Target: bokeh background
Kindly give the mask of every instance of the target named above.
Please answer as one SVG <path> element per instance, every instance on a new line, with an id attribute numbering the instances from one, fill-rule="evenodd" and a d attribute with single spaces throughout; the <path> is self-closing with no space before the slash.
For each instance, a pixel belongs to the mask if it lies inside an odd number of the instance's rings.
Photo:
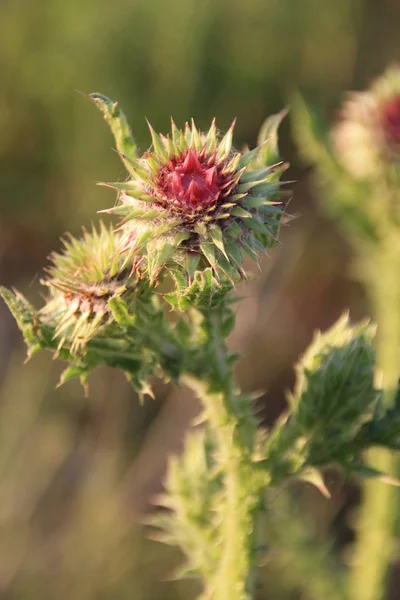
<path id="1" fill-rule="evenodd" d="M 389 64 L 400 60 L 400 2 L 396 0 L 129 0 L 0 0 L 0 284 L 16 287 L 37 304 L 42 303 L 39 280 L 49 252 L 60 247 L 60 236 L 67 230 L 77 235 L 82 227 L 98 220 L 97 211 L 115 203 L 113 191 L 95 186 L 95 181 L 112 181 L 125 176 L 109 132 L 96 109 L 77 92 L 100 92 L 118 100 L 129 118 L 140 147 L 144 150 L 150 145 L 144 117 L 159 131 L 167 131 L 171 114 L 179 125 L 194 115 L 199 128 L 206 128 L 214 115 L 222 131 L 237 117 L 236 146 L 255 144 L 257 131 L 265 116 L 286 106 L 294 89 L 300 89 L 322 108 L 328 118 L 334 118 L 346 90 L 364 87 Z M 168 454 L 178 452 L 199 406 L 188 392 L 154 382 L 156 398 L 141 405 L 122 375 L 103 368 L 91 377 L 89 398 L 85 399 L 78 383 L 56 388 L 61 366 L 47 355 L 37 356 L 25 366 L 22 339 L 2 301 L 0 312 L 0 600 L 159 600 L 190 600 L 197 590 L 195 583 L 170 581 L 180 553 L 148 539 L 139 524 L 161 486 Z M 293 383 L 292 364 L 310 340 L 314 329 L 328 327 L 347 306 L 355 319 L 369 313 L 368 300 L 359 285 L 352 280 L 351 249 L 335 225 L 321 212 L 311 173 L 302 166 L 292 142 L 289 118 L 282 128 L 281 152 L 292 165 L 288 177 L 297 181 L 289 210 L 296 218 L 284 229 L 280 246 L 263 259 L 261 276 L 242 287 L 237 327 L 230 346 L 244 355 L 236 371 L 244 391 L 263 390 L 258 406 L 268 424 L 284 407 L 285 391 Z M 327 480 L 333 496 L 329 503 L 310 488 L 301 490 L 302 500 L 313 527 L 329 534 L 345 560 L 352 538 L 352 514 L 359 498 L 357 487 L 332 473 Z M 284 563 L 266 566 L 262 572 L 259 598 L 307 598 L 307 588 L 291 581 Z"/>

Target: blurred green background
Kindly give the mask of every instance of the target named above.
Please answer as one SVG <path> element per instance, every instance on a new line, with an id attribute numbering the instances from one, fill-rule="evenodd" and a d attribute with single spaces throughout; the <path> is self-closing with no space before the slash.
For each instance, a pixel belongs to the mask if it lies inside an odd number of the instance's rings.
<path id="1" fill-rule="evenodd" d="M 93 0 L 0 0 L 0 282 L 15 287 L 40 304 L 39 278 L 49 252 L 60 247 L 60 235 L 67 230 L 78 234 L 81 226 L 97 220 L 96 212 L 115 203 L 112 191 L 94 186 L 95 181 L 112 181 L 125 176 L 108 129 L 93 106 L 78 93 L 100 92 L 120 101 L 143 151 L 149 146 L 145 115 L 158 131 L 167 131 L 171 114 L 180 125 L 193 115 L 199 128 L 206 128 L 214 115 L 223 131 L 237 115 L 236 145 L 254 145 L 262 119 L 286 105 L 292 91 L 300 88 L 333 119 L 346 90 L 364 87 L 389 64 L 400 59 L 400 4 L 398 0 L 133 0 L 115 0 L 106 4 Z M 148 400 L 142 408 L 122 375 L 103 369 L 92 376 L 88 400 L 76 383 L 55 390 L 61 368 L 46 355 L 36 357 L 25 367 L 22 340 L 4 304 L 0 304 L 0 598 L 6 600 L 112 600 L 191 599 L 197 590 L 195 583 L 170 582 L 180 554 L 147 538 L 138 524 L 161 486 L 168 454 L 178 451 L 198 407 L 190 393 L 155 382 L 156 401 Z M 368 313 L 368 300 L 351 276 L 351 250 L 334 224 L 321 215 L 310 172 L 303 170 L 292 145 L 289 121 L 282 126 L 281 154 L 293 164 L 288 176 L 297 181 L 289 211 L 297 217 L 283 232 L 281 245 L 262 261 L 262 276 L 244 286 L 231 346 L 244 355 L 236 371 L 243 390 L 267 390 L 259 402 L 267 423 L 276 417 L 284 405 L 284 392 L 292 382 L 292 364 L 310 339 L 314 328 L 328 326 L 348 305 L 355 319 Z M 301 496 L 316 528 L 329 533 L 345 559 L 352 537 L 350 515 L 358 496 L 357 488 L 332 475 L 327 479 L 334 498 L 328 502 L 306 487 Z M 268 566 L 262 572 L 259 598 L 307 598 L 307 582 L 293 582 L 285 576 L 285 560 Z"/>

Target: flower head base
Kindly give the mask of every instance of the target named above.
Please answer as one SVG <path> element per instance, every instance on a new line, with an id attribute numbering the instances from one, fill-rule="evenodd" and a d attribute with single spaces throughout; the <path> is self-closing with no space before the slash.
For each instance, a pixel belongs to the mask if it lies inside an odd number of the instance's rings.
<path id="1" fill-rule="evenodd" d="M 71 236 L 64 240 L 64 250 L 63 254 L 53 253 L 51 257 L 52 265 L 47 269 L 48 277 L 41 282 L 50 289 L 50 297 L 47 303 L 38 313 L 38 317 L 42 322 L 54 327 L 59 349 L 66 345 L 72 354 L 82 352 L 89 340 L 99 334 L 106 325 L 112 321 L 111 311 L 109 305 L 110 299 L 137 294 L 139 283 L 138 273 L 123 265 L 123 260 L 118 253 L 118 236 L 101 223 L 99 232 L 94 227 L 90 233 L 85 230 L 81 239 L 77 240 Z"/>
<path id="2" fill-rule="evenodd" d="M 200 132 L 193 121 L 180 131 L 172 120 L 171 132 L 168 136 L 158 135 L 149 124 L 153 147 L 140 158 L 125 153 L 118 134 L 120 114 L 114 118 L 116 104 L 102 96 L 95 94 L 90 97 L 102 110 L 114 133 L 118 148 L 131 176 L 125 183 L 104 184 L 118 189 L 119 205 L 108 211 L 123 217 L 121 224 L 121 251 L 129 262 L 134 255 L 144 258 L 142 265 L 153 284 L 157 280 L 163 268 L 180 269 L 190 285 L 197 270 L 212 269 L 216 283 L 227 280 L 231 286 L 243 276 L 243 254 L 247 253 L 257 260 L 258 252 L 275 245 L 282 215 L 284 211 L 281 199 L 279 178 L 283 168 L 277 161 L 276 132 L 284 113 L 274 116 L 264 127 L 260 145 L 251 152 L 239 153 L 232 146 L 234 123 L 223 137 L 219 136 L 214 120 L 207 132 Z"/>
<path id="3" fill-rule="evenodd" d="M 392 167 L 398 167 L 400 163 L 400 67 L 392 67 L 376 80 L 369 90 L 352 94 L 344 107 L 342 119 L 334 131 L 334 141 L 342 162 L 351 174 L 360 179 L 370 179 Z"/>

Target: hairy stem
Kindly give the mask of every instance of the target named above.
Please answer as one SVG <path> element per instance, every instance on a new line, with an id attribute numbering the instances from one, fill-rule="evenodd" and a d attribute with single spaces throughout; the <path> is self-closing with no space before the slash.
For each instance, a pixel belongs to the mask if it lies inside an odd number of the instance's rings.
<path id="1" fill-rule="evenodd" d="M 350 576 L 350 596 L 356 600 L 377 600 L 384 597 L 387 571 L 393 555 L 395 536 L 396 506 L 398 502 L 399 489 L 374 481 L 369 481 L 364 484 L 364 500 L 359 514 L 357 543 L 355 548 L 353 569 Z M 371 278 L 368 283 L 378 325 L 377 363 L 383 379 L 384 394 L 383 401 L 385 408 L 391 408 L 396 390 L 399 373 L 400 351 L 400 283 L 398 276 L 400 265 L 398 250 L 394 239 L 387 236 L 383 242 L 378 255 L 368 257 L 374 266 Z M 387 449 L 377 448 L 369 451 L 368 462 L 373 467 L 384 473 L 396 477 L 397 458 Z"/>
<path id="2" fill-rule="evenodd" d="M 256 486 L 251 486 L 252 468 L 249 458 L 252 448 L 252 440 L 256 430 L 256 425 L 249 406 L 247 411 L 243 411 L 243 398 L 236 393 L 233 386 L 232 373 L 224 337 L 221 328 L 221 311 L 205 316 L 205 328 L 208 336 L 209 368 L 206 373 L 200 374 L 193 373 L 184 378 L 188 384 L 197 393 L 203 404 L 207 425 L 214 435 L 216 447 L 215 459 L 217 468 L 221 473 L 223 485 L 223 496 L 218 507 L 220 513 L 219 528 L 220 550 L 213 577 L 205 583 L 205 598 L 215 600 L 250 600 L 253 596 L 253 567 L 254 525 L 258 500 L 258 491 Z"/>
<path id="3" fill-rule="evenodd" d="M 226 389 L 219 392 L 212 392 L 208 386 L 197 380 L 191 379 L 191 385 L 202 400 L 209 428 L 214 432 L 217 447 L 216 454 L 216 461 L 223 474 L 223 499 L 219 508 L 221 520 L 220 525 L 221 550 L 218 563 L 215 567 L 214 578 L 206 583 L 206 597 L 215 600 L 250 600 L 252 596 L 252 589 L 251 559 L 253 540 L 253 519 L 251 499 L 244 497 L 243 491 L 247 489 L 246 480 L 248 469 L 241 455 L 241 448 L 235 440 L 236 419 L 232 414 L 231 402 L 235 399 L 229 384 Z"/>

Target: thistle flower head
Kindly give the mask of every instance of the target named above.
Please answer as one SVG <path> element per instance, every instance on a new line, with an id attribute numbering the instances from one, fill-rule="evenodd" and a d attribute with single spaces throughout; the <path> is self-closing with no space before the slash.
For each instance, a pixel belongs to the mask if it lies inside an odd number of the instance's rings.
<path id="1" fill-rule="evenodd" d="M 243 276 L 243 254 L 248 252 L 255 260 L 259 252 L 276 244 L 283 207 L 279 192 L 279 177 L 282 171 L 281 163 L 273 164 L 277 154 L 276 131 L 283 114 L 275 116 L 269 127 L 264 128 L 264 137 L 254 151 L 242 153 L 235 150 L 232 145 L 234 122 L 224 136 L 220 136 L 214 120 L 207 132 L 199 131 L 193 121 L 181 131 L 172 120 L 170 135 L 158 135 L 149 124 L 153 147 L 140 158 L 126 151 L 119 135 L 121 127 L 121 112 L 116 110 L 116 103 L 94 93 L 91 98 L 102 110 L 113 131 L 119 150 L 130 175 L 130 179 L 123 183 L 105 184 L 117 189 L 119 193 L 119 205 L 107 211 L 122 216 L 121 229 L 121 251 L 129 261 L 134 254 L 144 257 L 143 265 L 152 283 L 156 281 L 163 267 L 179 269 L 191 285 L 195 273 L 211 267 L 216 281 L 234 282 Z"/>
<path id="2" fill-rule="evenodd" d="M 204 144 L 199 151 L 193 146 L 181 153 L 173 154 L 165 164 L 161 163 L 153 187 L 155 196 L 162 207 L 174 214 L 180 215 L 189 221 L 214 212 L 223 201 L 230 193 L 236 182 L 234 169 L 230 168 L 222 161 L 217 159 L 216 152 L 208 153 Z"/>
<path id="3" fill-rule="evenodd" d="M 333 132 L 334 142 L 342 162 L 349 171 L 356 177 L 362 179 L 368 179 L 375 176 L 391 167 L 400 165 L 400 67 L 396 66 L 390 68 L 379 78 L 372 85 L 369 90 L 351 94 L 343 109 L 342 118 Z"/>
<path id="4" fill-rule="evenodd" d="M 64 240 L 64 252 L 51 254 L 51 265 L 47 270 L 48 277 L 41 282 L 49 288 L 50 296 L 48 301 L 38 314 L 39 319 L 43 322 L 54 326 L 59 348 L 67 344 L 73 354 L 82 351 L 89 340 L 98 334 L 112 319 L 109 304 L 110 299 L 138 292 L 139 284 L 138 272 L 121 263 L 125 262 L 118 253 L 118 235 L 101 224 L 98 232 L 94 227 L 91 232 L 84 230 L 81 240 L 70 236 Z"/>

